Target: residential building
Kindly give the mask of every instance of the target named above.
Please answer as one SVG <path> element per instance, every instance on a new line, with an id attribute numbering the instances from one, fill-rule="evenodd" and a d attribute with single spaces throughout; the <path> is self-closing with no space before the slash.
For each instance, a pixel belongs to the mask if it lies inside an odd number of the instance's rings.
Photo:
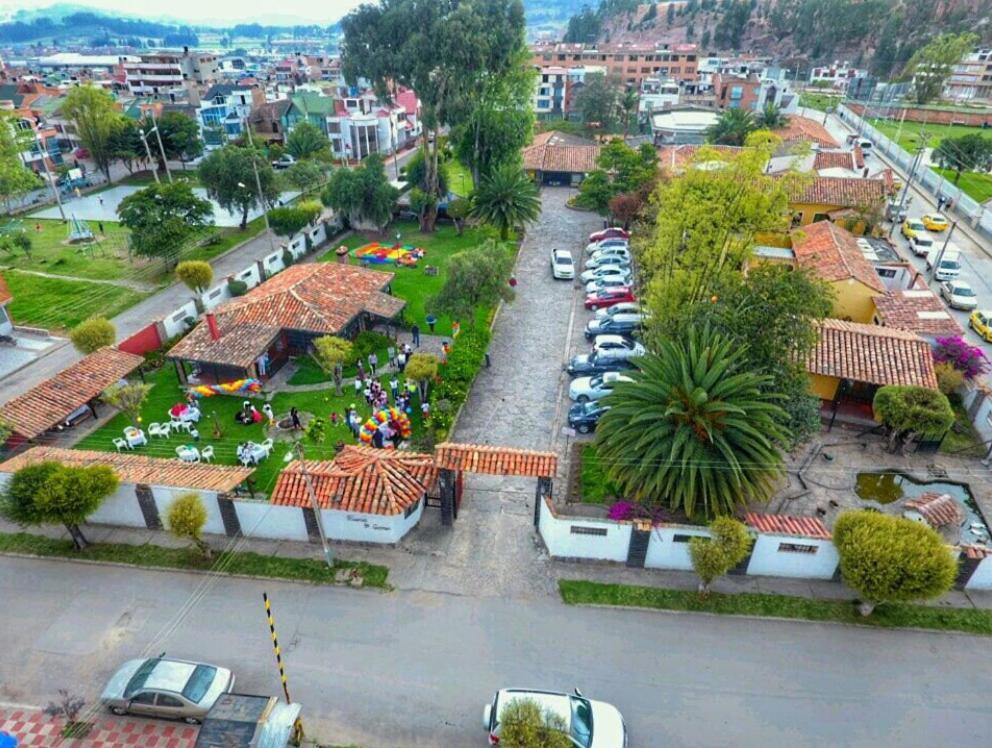
<path id="1" fill-rule="evenodd" d="M 672 107 L 678 105 L 680 101 L 680 87 L 674 79 L 647 78 L 642 81 L 639 91 L 638 112 L 638 120 L 643 123 L 649 122 L 651 116 L 655 111 Z"/>
<path id="2" fill-rule="evenodd" d="M 607 43 L 595 44 L 539 43 L 532 46 L 532 62 L 537 68 L 552 65 L 569 68 L 590 65 L 601 65 L 606 67 L 608 77 L 615 78 L 626 85 L 639 86 L 646 77 L 672 78 L 677 81 L 695 82 L 697 76 L 698 50 L 695 44 L 659 45 L 624 43 L 614 44 Z"/>
<path id="3" fill-rule="evenodd" d="M 850 229 L 857 233 L 862 233 L 866 225 L 866 216 L 880 214 L 889 196 L 895 190 L 890 174 L 888 178 L 850 178 L 817 176 L 790 187 L 789 205 L 793 226 L 805 225 L 820 221 L 846 220 L 852 224 Z"/>
<path id="4" fill-rule="evenodd" d="M 522 150 L 523 167 L 539 184 L 576 186 L 592 171 L 596 169 L 601 147 L 591 141 L 557 132 L 552 131 L 537 134 L 530 145 Z"/>
<path id="5" fill-rule="evenodd" d="M 669 145 L 700 144 L 705 142 L 707 130 L 718 121 L 718 112 L 704 107 L 680 105 L 653 114 L 650 119 L 653 140 L 656 146 Z"/>
<path id="6" fill-rule="evenodd" d="M 538 119 L 559 119 L 564 118 L 566 111 L 566 92 L 568 85 L 567 76 L 568 68 L 550 66 L 539 68 L 535 86 L 535 93 L 533 99 L 533 108 Z"/>
<path id="7" fill-rule="evenodd" d="M 944 94 L 947 98 L 964 101 L 992 101 L 992 48 L 985 47 L 974 50 L 965 56 L 954 68 L 944 85 Z"/>
<path id="8" fill-rule="evenodd" d="M 83 72 L 90 74 L 98 73 L 113 74 L 122 74 L 124 63 L 133 62 L 138 62 L 140 58 L 136 55 L 89 55 L 76 52 L 59 52 L 38 59 L 37 66 L 40 70 L 48 72 L 55 71 L 64 71 L 71 74 L 77 74 Z"/>
<path id="9" fill-rule="evenodd" d="M 878 325 L 912 332 L 927 340 L 933 341 L 938 337 L 951 337 L 963 335 L 963 331 L 942 300 L 929 287 L 913 287 L 908 289 L 891 291 L 884 295 L 874 297 L 875 311 L 871 322 Z"/>
<path id="10" fill-rule="evenodd" d="M 285 117 L 292 103 L 290 99 L 281 99 L 276 101 L 266 102 L 257 106 L 250 112 L 249 119 L 254 133 L 260 139 L 275 142 L 285 142 L 285 132 L 284 125 Z"/>
<path id="11" fill-rule="evenodd" d="M 206 149 L 210 150 L 222 146 L 227 142 L 240 136 L 244 131 L 244 124 L 254 107 L 264 104 L 264 93 L 259 86 L 239 83 L 216 83 L 204 93 L 196 110 L 196 119 L 200 127 L 200 133 Z"/>
<path id="12" fill-rule="evenodd" d="M 742 74 L 722 72 L 712 75 L 712 87 L 715 106 L 719 109 L 743 109 L 753 112 L 760 111 L 770 104 L 774 104 L 786 113 L 798 111 L 798 96 L 790 87 L 789 83 L 781 80 L 767 77 L 754 73 Z"/>
<path id="13" fill-rule="evenodd" d="M 836 91 L 846 91 L 853 80 L 867 78 L 868 70 L 855 68 L 848 62 L 834 61 L 832 65 L 815 67 L 810 70 L 809 83 L 814 85 L 819 84 L 827 84 Z"/>
<path id="14" fill-rule="evenodd" d="M 181 91 L 194 85 L 209 85 L 218 78 L 218 64 L 216 55 L 191 51 L 185 47 L 181 52 L 164 51 L 140 55 L 138 61 L 129 61 L 124 63 L 125 80 L 129 91 L 136 96 L 165 97 L 175 98 Z"/>

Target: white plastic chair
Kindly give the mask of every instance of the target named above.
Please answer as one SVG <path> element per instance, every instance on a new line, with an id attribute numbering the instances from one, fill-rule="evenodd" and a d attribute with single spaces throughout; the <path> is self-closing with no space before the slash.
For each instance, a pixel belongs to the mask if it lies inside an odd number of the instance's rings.
<path id="1" fill-rule="evenodd" d="M 262 442 L 258 445 L 265 454 L 266 458 L 270 455 L 272 450 L 274 446 L 274 440 L 271 438 L 267 438 Z"/>
<path id="2" fill-rule="evenodd" d="M 207 462 L 211 462 L 214 456 L 214 449 L 213 445 L 209 445 L 200 450 L 200 456 L 202 460 Z"/>
<path id="3" fill-rule="evenodd" d="M 175 419 L 171 422 L 170 427 L 175 431 L 182 430 L 189 433 L 192 425 L 190 421 L 176 420 Z"/>
<path id="4" fill-rule="evenodd" d="M 113 443 L 119 453 L 122 449 L 126 449 L 130 450 L 131 448 L 127 441 L 122 438 L 114 438 Z"/>
<path id="5" fill-rule="evenodd" d="M 168 438 L 171 433 L 171 423 L 153 423 L 148 425 L 148 434 L 153 437 Z"/>

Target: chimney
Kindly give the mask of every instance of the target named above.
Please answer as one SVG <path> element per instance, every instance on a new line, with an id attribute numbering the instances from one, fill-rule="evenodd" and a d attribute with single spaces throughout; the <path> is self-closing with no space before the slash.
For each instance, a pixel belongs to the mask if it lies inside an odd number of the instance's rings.
<path id="1" fill-rule="evenodd" d="M 220 339 L 220 333 L 215 315 L 211 312 L 206 314 L 206 319 L 211 338 L 216 341 Z"/>

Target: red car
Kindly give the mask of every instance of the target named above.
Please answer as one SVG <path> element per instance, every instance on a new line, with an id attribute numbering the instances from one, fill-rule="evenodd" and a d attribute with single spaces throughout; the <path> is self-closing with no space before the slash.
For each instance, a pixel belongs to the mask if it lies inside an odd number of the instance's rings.
<path id="1" fill-rule="evenodd" d="M 622 228 L 616 227 L 609 227 L 609 228 L 593 233 L 589 235 L 589 243 L 599 242 L 609 238 L 630 239 L 630 233 Z"/>
<path id="2" fill-rule="evenodd" d="M 607 308 L 619 303 L 637 301 L 630 287 L 606 287 L 586 296 L 584 304 L 586 309 L 595 310 L 602 308 Z"/>

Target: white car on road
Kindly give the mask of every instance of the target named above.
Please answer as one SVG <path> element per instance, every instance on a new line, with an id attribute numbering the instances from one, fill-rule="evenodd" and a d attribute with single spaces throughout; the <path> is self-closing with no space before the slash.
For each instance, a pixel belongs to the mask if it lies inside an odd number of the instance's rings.
<path id="1" fill-rule="evenodd" d="M 557 279 L 570 280 L 575 278 L 575 266 L 571 255 L 569 251 L 560 249 L 551 249 L 551 266 L 553 278 Z"/>
<path id="2" fill-rule="evenodd" d="M 602 358 L 628 358 L 644 355 L 645 351 L 643 345 L 624 336 L 612 334 L 602 334 L 595 337 L 593 344 L 593 352 L 598 354 Z"/>
<path id="3" fill-rule="evenodd" d="M 603 249 L 618 247 L 622 248 L 629 249 L 629 244 L 628 240 L 619 238 L 610 238 L 599 242 L 594 242 L 587 245 L 585 250 L 587 255 L 591 255 Z"/>
<path id="4" fill-rule="evenodd" d="M 596 310 L 593 318 L 600 320 L 615 314 L 630 313 L 641 313 L 641 308 L 639 302 L 623 302 L 607 308 Z"/>
<path id="5" fill-rule="evenodd" d="M 963 281 L 955 280 L 950 280 L 940 284 L 940 294 L 953 309 L 969 311 L 974 310 L 977 306 L 977 297 L 970 284 Z"/>
<path id="6" fill-rule="evenodd" d="M 623 280 L 623 285 L 629 285 L 630 277 L 630 269 L 624 267 L 611 265 L 607 265 L 602 267 L 588 269 L 581 273 L 580 278 L 582 281 L 587 283 L 602 278 L 617 278 Z"/>
<path id="7" fill-rule="evenodd" d="M 618 709 L 610 704 L 585 698 L 577 688 L 573 694 L 539 690 L 509 688 L 498 691 L 492 703 L 485 706 L 483 717 L 484 728 L 487 732 L 489 745 L 499 745 L 503 717 L 508 706 L 517 700 L 535 703 L 542 714 L 550 715 L 559 720 L 563 731 L 567 733 L 574 748 L 626 748 L 628 741 L 627 730 L 622 716 Z"/>
<path id="8" fill-rule="evenodd" d="M 633 382 L 631 378 L 618 372 L 605 372 L 591 377 L 580 377 L 573 380 L 570 385 L 569 394 L 571 399 L 580 403 L 597 400 L 611 393 L 618 382 Z"/>

